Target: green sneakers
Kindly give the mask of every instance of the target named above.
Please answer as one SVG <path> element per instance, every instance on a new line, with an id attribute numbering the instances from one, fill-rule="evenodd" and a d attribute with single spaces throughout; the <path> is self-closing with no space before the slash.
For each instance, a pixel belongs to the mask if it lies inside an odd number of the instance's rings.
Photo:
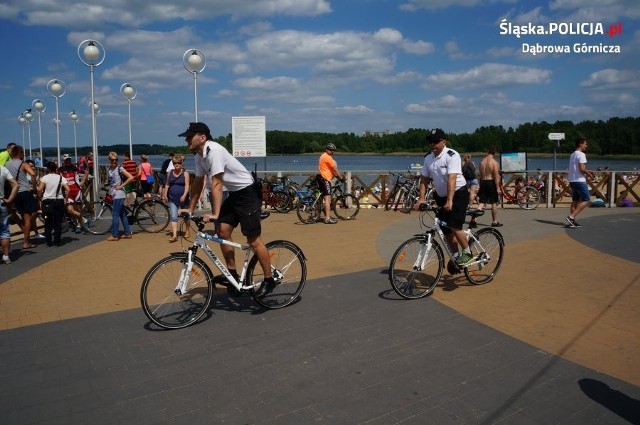
<path id="1" fill-rule="evenodd" d="M 469 253 L 465 252 L 464 250 L 456 260 L 456 264 L 460 267 L 465 267 L 472 263 L 474 261 L 474 257 Z"/>

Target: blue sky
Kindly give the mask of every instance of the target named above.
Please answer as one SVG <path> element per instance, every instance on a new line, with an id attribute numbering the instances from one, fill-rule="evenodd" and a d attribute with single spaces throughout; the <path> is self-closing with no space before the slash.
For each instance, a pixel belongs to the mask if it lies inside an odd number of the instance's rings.
<path id="1" fill-rule="evenodd" d="M 55 101 L 47 92 L 47 81 L 60 78 L 66 85 L 66 94 L 59 99 L 61 146 L 73 146 L 73 127 L 67 115 L 73 110 L 78 111 L 77 145 L 91 146 L 89 68 L 81 63 L 76 52 L 81 41 L 92 38 L 103 44 L 107 57 L 95 71 L 95 97 L 101 108 L 97 122 L 98 144 L 128 143 L 128 107 L 119 90 L 124 82 L 132 83 L 138 92 L 131 105 L 133 143 L 182 144 L 177 136 L 195 117 L 193 76 L 183 67 L 183 53 L 196 47 L 206 56 L 206 68 L 198 76 L 198 119 L 209 124 L 215 136 L 230 134 L 232 116 L 266 116 L 267 130 L 342 132 L 389 131 L 438 127 L 458 133 L 489 125 L 517 126 L 523 122 L 567 120 L 605 120 L 611 117 L 640 115 L 640 30 L 640 3 L 636 0 L 558 0 L 536 1 L 494 0 L 265 0 L 135 0 L 67 1 L 4 0 L 0 6 L 1 68 L 0 145 L 12 141 L 28 143 L 28 127 L 20 127 L 17 117 L 39 97 L 47 105 L 42 117 L 42 146 L 56 146 Z M 555 34 L 501 34 L 501 24 L 556 30 Z M 575 46 L 617 46 L 621 53 L 575 53 Z M 529 46 L 569 48 L 569 52 L 531 54 Z M 584 34 L 588 28 L 608 32 L 612 24 L 623 31 L 620 35 Z M 31 140 L 34 151 L 39 141 L 37 114 L 31 125 Z M 558 34 L 572 25 L 580 34 Z"/>

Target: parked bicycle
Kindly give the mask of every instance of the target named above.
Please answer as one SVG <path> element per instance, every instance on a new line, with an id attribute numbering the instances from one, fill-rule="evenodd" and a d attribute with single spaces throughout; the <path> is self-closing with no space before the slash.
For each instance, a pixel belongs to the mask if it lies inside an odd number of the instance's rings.
<path id="1" fill-rule="evenodd" d="M 399 209 L 402 212 L 407 214 L 412 211 L 419 197 L 420 183 L 420 176 L 409 173 L 400 174 L 390 171 L 389 174 L 395 178 L 394 184 L 385 201 L 385 210 L 391 210 L 395 211 Z M 433 204 L 433 188 L 431 182 L 426 195 L 426 204 Z"/>
<path id="2" fill-rule="evenodd" d="M 169 207 L 156 195 L 148 199 L 143 199 L 143 190 L 135 189 L 134 191 L 137 195 L 133 204 L 124 206 L 127 212 L 128 219 L 130 224 L 136 223 L 144 232 L 155 233 L 163 232 L 169 224 L 170 218 Z M 111 231 L 112 225 L 112 199 L 108 192 L 108 187 L 104 187 L 102 191 L 102 195 L 99 201 L 91 203 L 85 202 L 82 208 L 82 215 L 89 223 L 84 227 L 91 233 L 97 235 L 105 234 Z"/>
<path id="3" fill-rule="evenodd" d="M 513 187 L 505 185 L 502 186 L 502 195 L 503 199 L 510 203 L 519 205 L 522 209 L 530 210 L 535 209 L 539 204 L 542 197 L 540 192 L 533 182 L 529 182 L 525 183 L 523 178 L 518 176 L 515 180 Z"/>
<path id="4" fill-rule="evenodd" d="M 488 283 L 494 279 L 502 263 L 504 255 L 504 240 L 500 232 L 494 228 L 483 228 L 474 233 L 469 230 L 465 230 L 474 261 L 460 270 L 459 266 L 455 264 L 454 256 L 445 238 L 444 231 L 447 227 L 446 223 L 437 218 L 438 207 L 434 208 L 424 203 L 420 208 L 421 213 L 419 219 L 421 228 L 425 228 L 424 232 L 416 235 L 401 244 L 394 253 L 390 261 L 388 276 L 394 291 L 403 298 L 414 299 L 425 297 L 432 292 L 440 280 L 445 269 L 445 251 L 450 259 L 447 265 L 448 271 L 453 274 L 463 272 L 469 282 L 476 285 Z M 469 215 L 481 215 L 475 211 L 470 211 Z M 433 224 L 429 225 L 426 221 L 433 218 Z"/>
<path id="5" fill-rule="evenodd" d="M 359 211 L 360 207 L 357 197 L 349 193 L 344 193 L 347 191 L 342 187 L 346 184 L 346 179 L 340 179 L 338 184 L 332 185 L 331 196 L 331 209 L 338 218 L 344 220 L 350 220 L 355 219 Z M 324 203 L 322 194 L 317 185 L 315 180 L 310 183 L 309 188 L 313 193 L 302 198 L 296 209 L 297 215 L 301 222 L 307 224 L 311 224 L 323 220 L 324 216 Z"/>
<path id="6" fill-rule="evenodd" d="M 173 253 L 159 261 L 148 271 L 142 283 L 140 297 L 143 311 L 152 322 L 166 329 L 176 329 L 183 328 L 195 323 L 207 313 L 215 289 L 214 274 L 204 260 L 197 256 L 200 248 L 239 295 L 250 295 L 260 305 L 269 309 L 276 309 L 285 307 L 298 300 L 306 281 L 306 259 L 301 249 L 292 242 L 281 240 L 273 241 L 266 244 L 276 285 L 273 292 L 261 297 L 254 295 L 264 278 L 262 269 L 256 256 L 249 245 L 232 242 L 204 232 L 205 223 L 203 217 L 191 217 L 191 221 L 199 228 L 193 244 L 185 252 Z M 244 261 L 239 279 L 236 280 L 208 245 L 208 241 L 233 247 L 244 251 Z"/>
<path id="7" fill-rule="evenodd" d="M 287 213 L 292 209 L 293 202 L 290 194 L 283 188 L 281 183 L 271 183 L 263 179 L 258 179 L 262 188 L 262 199 L 265 207 L 271 207 L 278 212 Z"/>

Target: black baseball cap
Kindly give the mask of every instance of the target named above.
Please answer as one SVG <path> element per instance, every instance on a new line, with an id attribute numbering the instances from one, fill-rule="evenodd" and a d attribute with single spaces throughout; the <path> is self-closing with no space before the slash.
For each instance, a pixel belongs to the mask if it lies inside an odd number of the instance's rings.
<path id="1" fill-rule="evenodd" d="M 440 140 L 444 140 L 446 139 L 446 135 L 444 131 L 443 130 L 439 128 L 434 128 L 436 129 L 432 129 L 430 133 L 427 137 L 427 142 L 430 143 L 436 143 L 440 141 Z"/>
<path id="2" fill-rule="evenodd" d="M 209 127 L 205 124 L 201 122 L 191 122 L 187 130 L 177 136 L 180 137 L 190 137 L 196 134 L 204 134 L 210 137 L 210 131 Z"/>

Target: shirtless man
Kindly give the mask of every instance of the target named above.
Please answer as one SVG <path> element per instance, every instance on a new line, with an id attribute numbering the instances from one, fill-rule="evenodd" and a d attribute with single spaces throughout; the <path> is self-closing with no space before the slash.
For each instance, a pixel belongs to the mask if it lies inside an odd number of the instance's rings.
<path id="1" fill-rule="evenodd" d="M 483 210 L 486 204 L 491 204 L 492 218 L 492 227 L 500 227 L 504 225 L 497 221 L 497 208 L 499 200 L 498 194 L 501 194 L 501 179 L 500 175 L 499 164 L 495 158 L 496 150 L 494 146 L 490 146 L 486 155 L 479 164 L 479 170 L 480 182 L 478 195 L 479 203 L 478 209 Z M 474 217 L 470 223 L 470 227 L 476 222 Z"/>

